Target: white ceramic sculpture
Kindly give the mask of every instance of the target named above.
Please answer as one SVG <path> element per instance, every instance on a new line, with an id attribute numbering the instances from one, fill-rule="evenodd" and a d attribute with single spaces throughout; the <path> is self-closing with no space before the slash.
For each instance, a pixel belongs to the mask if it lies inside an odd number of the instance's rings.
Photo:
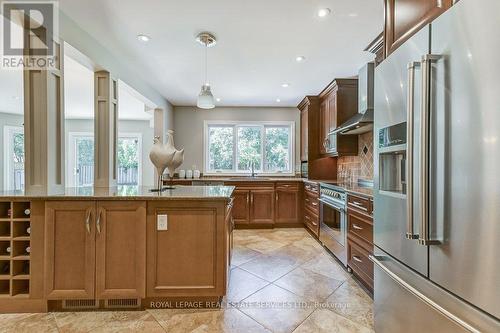
<path id="1" fill-rule="evenodd" d="M 170 178 L 172 178 L 174 174 L 176 169 L 183 163 L 184 159 L 184 149 L 181 150 L 177 150 L 174 145 L 173 135 L 173 131 L 169 130 L 167 133 L 167 140 L 166 144 L 161 143 L 158 136 L 154 138 L 154 143 L 149 155 L 150 159 L 157 170 L 158 178 L 156 191 L 161 191 L 162 187 L 162 176 L 165 169 L 168 169 Z"/>

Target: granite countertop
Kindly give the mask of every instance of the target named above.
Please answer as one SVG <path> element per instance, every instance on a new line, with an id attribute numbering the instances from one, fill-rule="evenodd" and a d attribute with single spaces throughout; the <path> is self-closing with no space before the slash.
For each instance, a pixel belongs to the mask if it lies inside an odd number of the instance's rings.
<path id="1" fill-rule="evenodd" d="M 240 177 L 230 176 L 225 177 L 223 176 L 220 177 L 216 176 L 203 176 L 199 178 L 192 178 L 188 179 L 184 178 L 174 178 L 173 181 L 176 182 L 181 182 L 185 181 L 186 182 L 200 181 L 211 182 L 209 181 L 218 182 L 300 182 L 304 181 L 304 178 L 296 177 L 285 177 L 273 176 L 275 177 L 257 176 L 253 177 L 247 176 L 238 176 Z M 171 180 L 167 179 L 163 179 L 164 183 L 167 184 Z"/>
<path id="2" fill-rule="evenodd" d="M 234 186 L 185 186 L 181 185 L 175 186 L 175 189 L 166 190 L 162 192 L 150 192 L 151 187 L 123 185 L 125 186 L 120 186 L 105 188 L 84 187 L 74 188 L 66 188 L 64 191 L 52 193 L 25 193 L 22 191 L 6 191 L 0 192 L 0 198 L 17 198 L 40 199 L 54 199 L 58 200 L 71 199 L 86 199 L 91 200 L 95 199 L 122 200 L 200 200 L 204 199 L 219 200 L 229 200 L 235 188 Z"/>

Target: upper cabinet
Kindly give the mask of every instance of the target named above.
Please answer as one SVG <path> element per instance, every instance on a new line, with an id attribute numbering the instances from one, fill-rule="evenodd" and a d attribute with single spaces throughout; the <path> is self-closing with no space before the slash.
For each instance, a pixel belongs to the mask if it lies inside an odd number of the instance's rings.
<path id="1" fill-rule="evenodd" d="M 358 112 L 358 79 L 336 79 L 322 91 L 319 97 L 320 101 L 319 112 L 320 124 L 319 128 L 320 154 L 326 156 L 357 155 L 358 149 L 358 137 L 353 135 L 339 136 L 332 132 L 340 125 L 353 116 Z"/>
<path id="2" fill-rule="evenodd" d="M 300 117 L 301 121 L 300 128 L 301 137 L 300 152 L 301 161 L 304 162 L 309 161 L 318 157 L 320 153 L 319 148 L 318 132 L 320 123 L 319 116 L 319 98 L 315 96 L 306 96 L 297 107 L 300 112 Z"/>
<path id="3" fill-rule="evenodd" d="M 452 6 L 454 0 L 385 0 L 385 52 L 387 57 L 390 54 L 409 38 L 424 26 L 430 22 Z"/>
<path id="4" fill-rule="evenodd" d="M 384 32 L 381 32 L 364 50 L 374 54 L 375 54 L 375 58 L 374 60 L 375 66 L 378 66 L 385 58 L 384 37 Z"/>

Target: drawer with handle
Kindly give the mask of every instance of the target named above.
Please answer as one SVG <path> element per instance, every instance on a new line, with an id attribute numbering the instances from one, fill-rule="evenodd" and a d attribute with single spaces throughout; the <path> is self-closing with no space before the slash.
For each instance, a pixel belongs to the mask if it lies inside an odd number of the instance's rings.
<path id="1" fill-rule="evenodd" d="M 365 216 L 352 209 L 348 209 L 348 215 L 347 213 L 348 223 L 348 232 L 354 234 L 372 244 L 373 242 L 373 229 L 372 220 Z"/>
<path id="2" fill-rule="evenodd" d="M 308 192 L 311 193 L 313 195 L 319 195 L 319 186 L 317 183 L 313 183 L 305 182 L 304 188 L 307 194 Z"/>
<path id="3" fill-rule="evenodd" d="M 364 213 L 370 215 L 372 214 L 370 200 L 365 198 L 354 196 L 350 194 L 348 196 L 348 207 L 354 209 L 359 210 L 359 211 Z"/>
<path id="4" fill-rule="evenodd" d="M 358 245 L 350 239 L 348 241 L 348 265 L 360 278 L 372 288 L 373 288 L 373 279 L 374 271 L 373 262 L 369 258 L 370 253 Z"/>
<path id="5" fill-rule="evenodd" d="M 319 235 L 319 220 L 318 216 L 314 214 L 307 209 L 305 209 L 304 212 L 304 222 L 307 228 L 312 231 L 315 236 L 318 237 Z"/>
<path id="6" fill-rule="evenodd" d="M 304 200 L 305 206 L 305 208 L 308 209 L 314 213 L 319 215 L 319 200 L 317 196 L 318 195 L 313 195 L 307 192 L 306 191 Z"/>

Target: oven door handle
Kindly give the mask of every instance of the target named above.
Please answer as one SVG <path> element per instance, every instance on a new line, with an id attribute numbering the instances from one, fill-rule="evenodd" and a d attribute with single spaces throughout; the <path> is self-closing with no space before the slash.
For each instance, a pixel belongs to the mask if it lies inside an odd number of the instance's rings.
<path id="1" fill-rule="evenodd" d="M 336 205 L 329 201 L 320 198 L 319 201 L 324 204 L 335 209 L 343 212 L 345 211 L 345 207 L 340 206 Z"/>

